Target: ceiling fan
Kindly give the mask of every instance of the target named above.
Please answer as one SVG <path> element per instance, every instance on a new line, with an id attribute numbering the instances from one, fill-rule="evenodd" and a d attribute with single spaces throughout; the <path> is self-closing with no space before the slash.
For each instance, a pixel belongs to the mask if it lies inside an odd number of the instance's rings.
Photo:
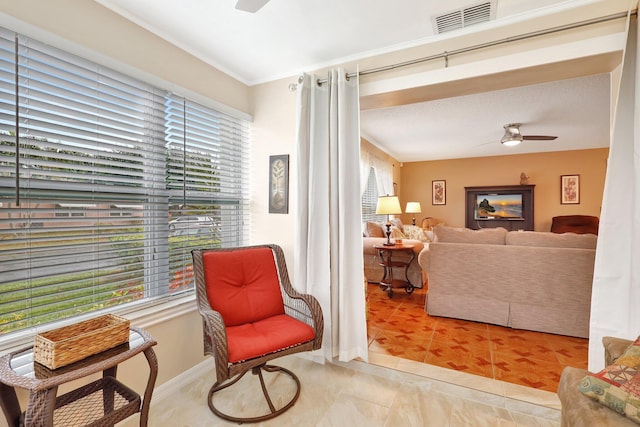
<path id="1" fill-rule="evenodd" d="M 510 146 L 514 146 L 520 144 L 524 140 L 553 140 L 557 139 L 557 136 L 541 135 L 522 135 L 520 131 L 521 123 L 511 123 L 503 126 L 505 130 L 505 134 L 500 141 L 503 145 Z"/>
<path id="2" fill-rule="evenodd" d="M 255 13 L 265 5 L 270 0 L 238 0 L 235 7 L 236 9 L 252 13 Z"/>

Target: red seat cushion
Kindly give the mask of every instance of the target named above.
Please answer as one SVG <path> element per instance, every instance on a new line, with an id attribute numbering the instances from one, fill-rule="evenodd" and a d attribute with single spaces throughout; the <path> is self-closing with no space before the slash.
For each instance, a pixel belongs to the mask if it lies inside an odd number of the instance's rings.
<path id="1" fill-rule="evenodd" d="M 308 325 L 285 314 L 281 314 L 255 322 L 237 326 L 227 327 L 228 349 L 229 362 L 233 363 L 257 357 L 312 340 L 315 335 L 314 330 Z"/>
<path id="2" fill-rule="evenodd" d="M 257 321 L 284 313 L 284 307 L 279 280 L 273 253 L 269 247 L 223 251 L 204 252 L 203 259 L 208 300 L 212 309 L 220 312 L 227 327 L 240 325 Z"/>

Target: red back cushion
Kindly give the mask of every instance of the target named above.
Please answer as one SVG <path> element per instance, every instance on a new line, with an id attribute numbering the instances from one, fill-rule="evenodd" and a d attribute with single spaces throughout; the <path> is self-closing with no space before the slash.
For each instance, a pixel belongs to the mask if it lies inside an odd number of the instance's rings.
<path id="1" fill-rule="evenodd" d="M 284 307 L 273 253 L 270 248 L 252 248 L 227 251 L 205 252 L 203 256 L 204 272 L 208 298 L 211 308 L 221 313 L 226 326 L 235 326 L 264 319 L 275 315 L 284 314 Z"/>

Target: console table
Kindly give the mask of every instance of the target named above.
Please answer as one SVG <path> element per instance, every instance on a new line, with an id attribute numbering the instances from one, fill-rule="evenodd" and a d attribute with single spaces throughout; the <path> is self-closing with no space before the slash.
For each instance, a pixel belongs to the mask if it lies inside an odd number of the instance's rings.
<path id="1" fill-rule="evenodd" d="M 144 329 L 131 327 L 129 342 L 61 368 L 53 370 L 34 362 L 32 346 L 6 355 L 0 358 L 0 405 L 10 426 L 40 427 L 81 425 L 102 426 L 111 426 L 140 411 L 140 426 L 146 426 L 151 398 L 157 375 L 158 364 L 156 356 L 152 348 L 157 343 Z M 140 353 L 145 354 L 150 370 L 142 403 L 139 395 L 116 379 L 117 365 Z M 82 378 L 101 371 L 103 377 L 60 396 L 56 396 L 59 385 Z M 22 413 L 17 397 L 15 388 L 29 389 L 29 397 L 26 410 Z"/>
<path id="2" fill-rule="evenodd" d="M 380 282 L 380 286 L 382 290 L 387 292 L 389 298 L 393 297 L 393 288 L 404 288 L 407 293 L 411 293 L 415 290 L 409 279 L 408 274 L 409 265 L 415 258 L 414 245 L 397 244 L 392 246 L 380 245 L 373 246 L 378 252 L 381 260 L 380 264 L 384 270 L 383 277 Z M 407 261 L 392 260 L 393 254 L 400 252 L 406 252 L 410 254 L 410 259 Z M 400 268 L 404 268 L 404 272 L 405 280 L 394 279 L 393 272 L 394 267 Z"/>

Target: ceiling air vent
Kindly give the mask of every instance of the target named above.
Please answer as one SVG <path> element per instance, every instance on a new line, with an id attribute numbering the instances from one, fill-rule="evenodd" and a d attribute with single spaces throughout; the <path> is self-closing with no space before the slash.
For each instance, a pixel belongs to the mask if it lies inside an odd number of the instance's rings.
<path id="1" fill-rule="evenodd" d="M 437 16 L 433 17 L 433 22 L 438 34 L 463 28 L 484 22 L 488 22 L 495 17 L 495 1 L 488 1 L 479 3 L 460 9 L 456 10 Z"/>

